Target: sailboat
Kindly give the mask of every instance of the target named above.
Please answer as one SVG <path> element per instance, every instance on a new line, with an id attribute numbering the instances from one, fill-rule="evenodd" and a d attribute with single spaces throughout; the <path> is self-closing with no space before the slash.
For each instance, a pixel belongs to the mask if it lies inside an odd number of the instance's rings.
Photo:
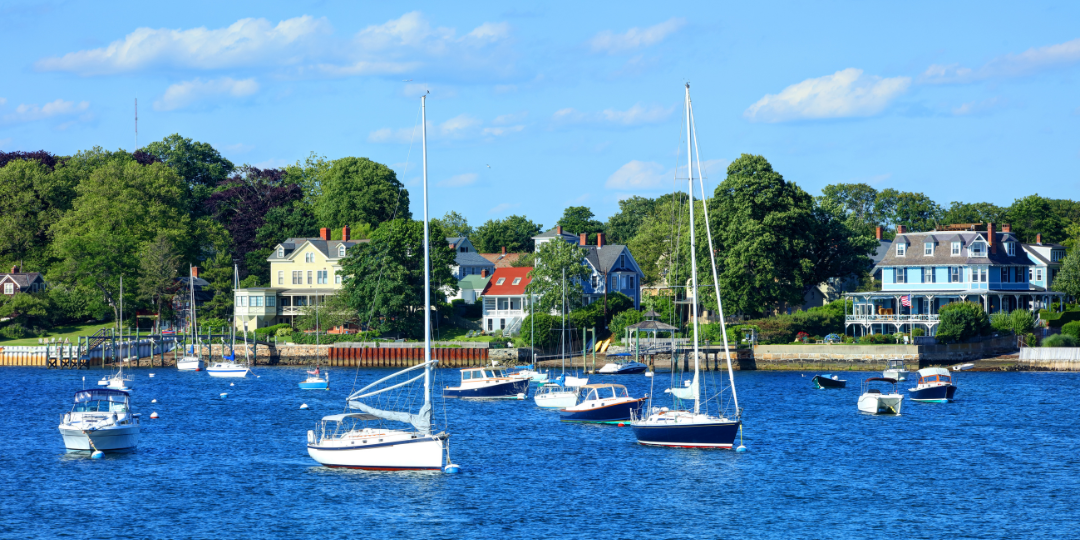
<path id="1" fill-rule="evenodd" d="M 119 367 L 118 372 L 109 377 L 104 378 L 99 381 L 99 386 L 104 386 L 109 389 L 118 390 L 125 392 L 130 392 L 134 386 L 134 377 L 130 375 L 125 376 L 123 369 L 124 363 L 128 358 L 124 355 L 125 348 L 124 344 L 123 321 L 123 278 L 121 275 L 120 282 L 120 313 L 119 317 L 120 337 L 120 351 L 121 361 Z M 130 352 L 131 348 L 129 343 L 126 351 Z"/>
<path id="2" fill-rule="evenodd" d="M 237 363 L 235 359 L 235 350 L 232 349 L 229 356 L 223 356 L 223 361 L 219 362 L 215 362 L 206 370 L 211 377 L 222 378 L 241 378 L 245 377 L 250 373 L 250 369 L 246 363 L 244 364 Z M 237 278 L 237 268 L 234 264 L 234 290 L 240 287 Z M 244 331 L 245 354 L 247 354 L 247 342 L 246 338 L 247 326 L 245 321 Z M 234 331 L 235 329 L 235 319 L 234 321 Z"/>
<path id="3" fill-rule="evenodd" d="M 202 371 L 205 367 L 201 357 L 201 347 L 196 347 L 194 341 L 191 347 L 184 356 L 177 360 L 176 366 L 179 371 Z M 192 328 L 198 328 L 195 324 L 196 320 L 194 288 L 194 273 L 193 269 L 189 267 L 189 287 L 190 319 Z"/>
<path id="4" fill-rule="evenodd" d="M 347 399 L 348 408 L 359 411 L 323 417 L 317 430 L 307 431 L 308 454 L 316 461 L 324 466 L 376 470 L 443 470 L 452 473 L 459 469 L 456 465 L 444 462 L 444 456 L 448 456 L 448 433 L 432 433 L 432 376 L 437 361 L 431 358 L 431 293 L 430 270 L 431 266 L 427 187 L 426 122 L 426 96 L 421 96 L 421 111 L 423 170 L 424 246 L 424 362 L 382 378 L 351 394 Z M 394 398 L 400 393 L 409 391 L 422 378 L 422 403 L 418 411 L 402 410 L 410 407 L 411 400 Z M 405 403 L 400 410 L 385 410 L 382 403 L 372 399 L 378 396 L 386 397 L 386 403 Z M 411 425 L 411 429 L 390 429 L 381 425 L 384 420 Z M 373 427 L 366 427 L 367 420 L 379 422 Z M 377 407 L 370 401 L 376 401 Z"/>
<path id="5" fill-rule="evenodd" d="M 534 396 L 534 401 L 537 406 L 543 408 L 553 408 L 562 409 L 576 405 L 578 401 L 580 387 L 588 384 L 588 378 L 580 378 L 567 375 L 565 369 L 566 355 L 566 325 L 565 274 L 564 270 L 563 277 L 562 328 L 560 338 L 562 365 L 562 373 L 554 382 L 545 384 L 538 389 Z"/>
<path id="6" fill-rule="evenodd" d="M 676 397 L 675 408 L 657 408 L 650 406 L 645 416 L 635 416 L 631 422 L 632 430 L 639 443 L 644 445 L 691 448 L 731 448 L 741 428 L 741 411 L 738 404 L 730 353 L 724 321 L 715 257 L 708 217 L 707 204 L 703 204 L 714 288 L 715 292 L 735 410 L 735 418 L 731 419 L 721 415 L 711 415 L 708 409 L 709 399 L 702 400 L 698 339 L 699 337 L 697 264 L 695 242 L 693 167 L 694 154 L 691 150 L 691 141 L 697 149 L 689 89 L 686 83 L 685 101 L 688 157 L 691 280 L 693 295 L 692 309 L 693 331 L 694 377 L 688 387 L 669 390 Z M 704 186 L 700 169 L 700 155 L 698 155 L 698 173 L 703 203 L 705 199 Z M 693 409 L 682 409 L 679 405 L 692 398 Z"/>

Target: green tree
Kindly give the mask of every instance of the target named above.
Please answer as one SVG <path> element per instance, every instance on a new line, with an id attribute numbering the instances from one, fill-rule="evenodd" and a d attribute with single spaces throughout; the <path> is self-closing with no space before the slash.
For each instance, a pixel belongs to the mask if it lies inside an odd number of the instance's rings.
<path id="1" fill-rule="evenodd" d="M 633 196 L 619 201 L 620 211 L 609 218 L 603 228 L 606 232 L 608 241 L 613 244 L 628 244 L 635 236 L 639 228 L 646 219 L 651 216 L 657 205 L 657 200 L 639 196 Z"/>
<path id="2" fill-rule="evenodd" d="M 50 327 L 51 319 L 54 308 L 47 293 L 40 292 L 38 293 L 23 293 L 17 294 L 6 300 L 0 305 L 0 320 L 4 320 L 10 324 L 16 324 L 26 329 L 35 330 L 35 334 L 40 334 Z"/>
<path id="3" fill-rule="evenodd" d="M 187 184 L 190 195 L 191 210 L 197 214 L 202 213 L 202 202 L 208 198 L 218 184 L 232 173 L 235 165 L 209 144 L 192 140 L 173 133 L 160 141 L 152 142 L 141 150 L 174 169 Z"/>
<path id="4" fill-rule="evenodd" d="M 877 203 L 878 190 L 864 183 L 851 184 L 839 183 L 829 185 L 822 189 L 822 195 L 816 199 L 819 207 L 833 210 L 841 215 L 847 226 L 858 234 L 866 236 L 875 236 L 876 227 L 884 224 L 884 219 L 878 214 Z"/>
<path id="5" fill-rule="evenodd" d="M 315 216 L 321 226 L 333 228 L 351 224 L 366 223 L 376 227 L 391 219 L 411 219 L 409 194 L 389 167 L 366 158 L 347 157 L 333 161 L 330 168 L 321 178 L 321 192 L 315 207 Z"/>
<path id="6" fill-rule="evenodd" d="M 314 151 L 302 162 L 298 160 L 295 164 L 285 167 L 287 181 L 300 185 L 304 193 L 303 204 L 313 211 L 317 201 L 322 196 L 322 186 L 325 180 L 325 176 L 330 169 L 332 163 L 323 156 L 319 156 Z"/>
<path id="7" fill-rule="evenodd" d="M 334 295 L 325 298 L 325 302 L 321 300 L 318 305 L 312 304 L 300 308 L 301 315 L 295 321 L 296 328 L 303 330 L 317 330 L 322 334 L 328 330 L 349 323 L 357 323 L 357 312 L 348 305 L 347 298 L 343 295 Z"/>
<path id="8" fill-rule="evenodd" d="M 536 297 L 536 310 L 547 312 L 554 310 L 561 310 L 563 305 L 564 285 L 567 311 L 572 310 L 581 305 L 583 296 L 582 282 L 590 277 L 590 271 L 584 263 L 586 250 L 580 246 L 557 240 L 542 243 L 536 253 L 536 267 L 527 275 L 532 279 L 526 291 Z"/>
<path id="9" fill-rule="evenodd" d="M 521 337 L 526 341 L 538 348 L 549 348 L 559 345 L 559 336 L 562 325 L 562 321 L 561 317 L 554 316 L 545 312 L 537 311 L 525 317 L 521 326 Z"/>
<path id="10" fill-rule="evenodd" d="M 171 298 L 174 288 L 175 280 L 180 262 L 180 257 L 174 248 L 171 239 L 165 234 L 159 232 L 154 241 L 143 245 L 139 253 L 139 276 L 137 287 L 139 297 L 153 306 L 155 311 L 160 317 L 164 300 Z"/>
<path id="11" fill-rule="evenodd" d="M 689 218 L 687 200 L 684 192 L 682 200 L 668 198 L 658 202 L 652 213 L 646 217 L 636 231 L 635 235 L 627 244 L 644 274 L 643 284 L 656 285 L 666 280 L 668 285 L 681 285 L 685 275 L 676 264 L 682 262 L 685 267 L 686 260 L 679 260 L 677 256 L 680 240 L 685 243 L 689 230 Z"/>
<path id="12" fill-rule="evenodd" d="M 1052 282 L 1051 287 L 1054 291 L 1065 293 L 1075 299 L 1080 297 L 1080 248 L 1074 247 L 1061 262 L 1061 266 L 1057 275 Z"/>
<path id="13" fill-rule="evenodd" d="M 1027 243 L 1034 243 L 1038 234 L 1042 234 L 1043 242 L 1055 242 L 1064 240 L 1067 221 L 1054 212 L 1049 199 L 1034 194 L 1015 201 L 1009 208 L 1007 214 L 1007 219 L 1011 223 L 1013 232 L 1019 235 L 1022 242 Z"/>
<path id="14" fill-rule="evenodd" d="M 904 225 L 911 231 L 928 231 L 934 229 L 936 223 L 940 222 L 943 214 L 941 207 L 931 199 L 922 193 L 904 192 L 889 188 L 879 192 L 876 198 L 875 205 L 876 212 L 883 218 L 886 223 L 893 226 Z"/>
<path id="15" fill-rule="evenodd" d="M 945 211 L 942 218 L 942 222 L 946 224 L 979 223 L 1002 223 L 1006 221 L 1007 209 L 999 207 L 991 203 L 965 203 L 954 201 L 950 205 L 949 209 Z"/>
<path id="16" fill-rule="evenodd" d="M 112 160 L 96 168 L 90 176 L 79 184 L 73 206 L 50 230 L 54 238 L 53 248 L 62 260 L 49 273 L 53 281 L 75 283 L 96 288 L 114 310 L 114 317 L 118 315 L 119 276 L 127 276 L 130 283 L 136 283 L 139 275 L 138 253 L 162 234 L 176 247 L 191 243 L 193 238 L 190 216 L 186 204 L 186 189 L 183 179 L 172 169 L 160 163 L 144 166 L 132 160 L 126 161 Z"/>
<path id="17" fill-rule="evenodd" d="M 641 322 L 645 320 L 641 312 L 633 309 L 629 309 L 620 312 L 613 316 L 608 327 L 612 334 L 617 339 L 621 340 L 625 338 L 625 329 L 629 326 Z"/>
<path id="18" fill-rule="evenodd" d="M 474 235 L 474 230 L 468 223 L 467 219 L 463 216 L 455 211 L 449 211 L 441 218 L 435 218 L 430 221 L 436 222 L 437 221 L 449 237 L 470 237 Z"/>
<path id="19" fill-rule="evenodd" d="M 937 332 L 937 340 L 942 343 L 956 343 L 963 342 L 973 337 L 989 335 L 992 331 L 989 318 L 980 305 L 972 302 L 961 301 L 948 304 L 939 311 L 940 317 Z"/>
<path id="20" fill-rule="evenodd" d="M 562 217 L 558 220 L 557 224 L 562 226 L 564 231 L 576 234 L 587 233 L 587 241 L 591 244 L 595 244 L 596 240 L 596 233 L 600 232 L 604 232 L 604 224 L 594 218 L 594 214 L 588 207 L 582 206 L 573 206 L 565 209 Z"/>
<path id="21" fill-rule="evenodd" d="M 811 229 L 805 231 L 807 249 L 804 256 L 810 264 L 806 267 L 806 274 L 803 278 L 804 294 L 819 284 L 835 278 L 843 282 L 850 278 L 858 278 L 869 273 L 873 262 L 869 257 L 879 247 L 879 242 L 872 236 L 858 234 L 851 230 L 842 218 L 828 209 L 817 205 L 812 212 L 810 221 Z"/>
<path id="22" fill-rule="evenodd" d="M 422 338 L 424 323 L 423 222 L 395 219 L 381 223 L 368 243 L 358 244 L 342 262 L 341 274 L 346 275 L 341 293 L 347 306 L 358 314 L 361 322 L 368 323 L 382 332 L 398 333 L 413 338 Z M 432 223 L 429 230 L 431 259 L 431 305 L 445 304 L 443 292 L 456 293 L 457 283 L 450 270 L 455 254 L 445 242 L 445 233 L 438 223 Z"/>
<path id="23" fill-rule="evenodd" d="M 540 224 L 534 223 L 524 216 L 512 215 L 500 220 L 489 220 L 475 229 L 474 236 L 470 239 L 480 253 L 499 253 L 504 246 L 508 252 L 530 252 L 534 250 L 534 242 L 531 237 L 539 235 L 542 230 Z"/>
<path id="24" fill-rule="evenodd" d="M 46 250 L 50 241 L 47 230 L 70 208 L 75 195 L 74 187 L 78 183 L 73 175 L 57 172 L 36 161 L 15 160 L 0 168 L 0 223 L 0 262 L 17 262 L 21 267 L 28 258 L 42 267 L 47 259 Z"/>
<path id="25" fill-rule="evenodd" d="M 509 264 L 512 267 L 531 267 L 535 265 L 535 253 L 531 252 L 521 254 Z"/>

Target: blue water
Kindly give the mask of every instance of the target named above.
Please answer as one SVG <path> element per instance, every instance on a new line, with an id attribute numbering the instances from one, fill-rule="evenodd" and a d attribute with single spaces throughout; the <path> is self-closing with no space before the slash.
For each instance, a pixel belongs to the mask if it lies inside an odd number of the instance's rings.
<path id="1" fill-rule="evenodd" d="M 353 370 L 331 371 L 332 391 L 300 391 L 295 384 L 305 376 L 299 368 L 260 368 L 257 377 L 234 381 L 162 368 L 136 371 L 135 410 L 145 415 L 139 452 L 97 460 L 65 454 L 57 427 L 84 375 L 91 386 L 102 372 L 48 371 L 37 368 L 4 368 L 5 388 L 0 397 L 0 538 L 585 538 L 986 538 L 1075 538 L 1080 535 L 1080 490 L 1076 401 L 1080 391 L 1080 375 L 1053 373 L 960 373 L 957 401 L 948 405 L 905 402 L 901 417 L 873 417 L 857 412 L 858 381 L 869 374 L 848 373 L 846 390 L 812 390 L 809 373 L 750 372 L 737 374 L 744 413 L 747 453 L 640 447 L 627 427 L 559 424 L 557 412 L 536 409 L 531 402 L 447 402 L 453 459 L 463 467 L 462 474 L 365 472 L 319 468 L 306 454 L 305 435 L 321 415 L 339 412 L 353 379 Z M 638 375 L 614 378 L 638 396 L 648 389 L 649 379 Z M 370 381 L 388 371 L 360 370 L 360 381 Z"/>

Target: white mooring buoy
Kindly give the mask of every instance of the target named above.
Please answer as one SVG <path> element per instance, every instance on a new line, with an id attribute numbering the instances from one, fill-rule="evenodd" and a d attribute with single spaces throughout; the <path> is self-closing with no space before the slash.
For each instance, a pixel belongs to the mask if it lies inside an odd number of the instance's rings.
<path id="1" fill-rule="evenodd" d="M 152 399 L 151 403 L 157 403 L 157 400 L 156 399 Z"/>
<path id="2" fill-rule="evenodd" d="M 221 393 L 220 396 L 222 398 L 226 398 L 228 395 L 228 393 Z"/>
<path id="3" fill-rule="evenodd" d="M 154 373 L 150 373 L 149 376 L 151 378 L 152 378 L 156 375 Z"/>
<path id="4" fill-rule="evenodd" d="M 736 451 L 738 453 L 742 453 L 747 451 L 747 448 L 743 445 L 740 444 L 737 448 Z"/>
<path id="5" fill-rule="evenodd" d="M 152 412 L 150 416 L 151 419 L 156 419 L 160 417 L 156 411 L 154 412 Z"/>
<path id="6" fill-rule="evenodd" d="M 305 403 L 303 404 L 301 404 L 300 408 L 301 410 L 305 410 L 309 408 L 309 406 Z"/>

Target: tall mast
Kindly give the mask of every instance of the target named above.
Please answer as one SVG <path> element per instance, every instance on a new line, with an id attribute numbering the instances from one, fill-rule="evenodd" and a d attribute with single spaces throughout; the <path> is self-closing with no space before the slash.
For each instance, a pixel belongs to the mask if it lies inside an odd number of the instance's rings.
<path id="1" fill-rule="evenodd" d="M 424 380 L 424 403 L 430 424 L 431 376 L 431 324 L 430 301 L 430 251 L 429 234 L 427 165 L 426 142 L 426 96 L 421 96 L 422 116 L 421 121 L 422 137 L 423 190 L 424 238 L 424 335 L 424 349 L 425 373 Z"/>
<path id="2" fill-rule="evenodd" d="M 190 302 L 190 318 L 191 328 L 189 329 L 189 333 L 192 337 L 192 345 L 197 349 L 197 356 L 201 361 L 201 346 L 196 346 L 197 338 L 198 340 L 196 313 L 195 307 L 194 284 L 194 271 L 192 266 L 189 266 L 189 280 Z"/>
<path id="3" fill-rule="evenodd" d="M 693 182 L 691 144 L 690 110 L 689 84 L 686 83 L 686 94 L 685 98 L 686 108 L 687 145 L 688 157 L 688 180 L 690 232 L 691 278 L 694 297 L 692 305 L 693 329 L 694 377 L 694 414 L 700 413 L 700 393 L 697 387 L 699 375 L 698 344 L 699 333 L 698 320 L 698 291 L 695 240 L 695 226 L 693 192 Z"/>
<path id="4" fill-rule="evenodd" d="M 726 331 L 726 327 L 721 300 L 720 288 L 718 282 L 717 268 L 708 215 L 707 204 L 704 187 L 700 156 L 696 136 L 696 130 L 692 110 L 692 104 L 688 98 L 692 130 L 694 137 L 694 149 L 698 164 L 699 182 L 700 188 L 703 195 L 703 216 L 706 226 L 711 264 L 712 275 L 714 283 L 714 289 L 718 306 L 718 312 L 721 322 L 722 336 L 732 390 L 732 394 L 737 418 L 740 416 L 731 358 Z"/>

